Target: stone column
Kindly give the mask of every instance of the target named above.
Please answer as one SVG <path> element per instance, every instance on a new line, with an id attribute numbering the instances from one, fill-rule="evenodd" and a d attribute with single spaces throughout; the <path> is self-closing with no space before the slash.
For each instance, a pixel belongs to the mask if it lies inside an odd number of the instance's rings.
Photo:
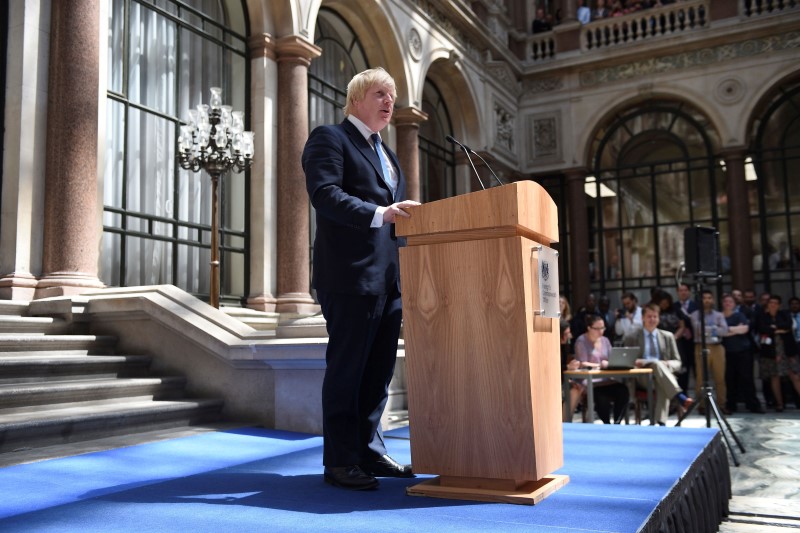
<path id="1" fill-rule="evenodd" d="M 305 177 L 301 164 L 302 151 L 308 136 L 308 68 L 312 59 L 321 55 L 321 49 L 299 36 L 289 36 L 277 40 L 278 81 L 277 136 L 278 145 L 277 178 L 278 187 L 277 210 L 277 293 L 276 312 L 304 314 L 317 312 L 318 308 L 310 294 L 309 201 L 305 186 Z"/>
<path id="2" fill-rule="evenodd" d="M 586 169 L 573 169 L 565 172 L 567 184 L 570 262 L 570 271 L 568 275 L 571 282 L 571 302 L 575 306 L 585 301 L 589 291 L 590 278 L 589 267 L 589 242 L 585 187 Z"/>
<path id="3" fill-rule="evenodd" d="M 428 115 L 419 109 L 412 107 L 406 107 L 394 111 L 393 115 L 397 132 L 396 137 L 397 144 L 396 149 L 400 166 L 406 178 L 406 198 L 411 200 L 420 201 L 421 193 L 420 189 L 419 160 L 419 123 L 428 119 Z"/>
<path id="4" fill-rule="evenodd" d="M 732 286 L 741 290 L 752 289 L 754 280 L 752 254 L 752 230 L 750 220 L 750 211 L 745 173 L 745 162 L 746 152 L 744 148 L 737 148 L 724 151 L 720 156 L 725 159 L 728 203 L 728 231 Z"/>
<path id="5" fill-rule="evenodd" d="M 48 58 L 49 11 L 51 5 L 32 0 L 22 0 L 7 4 L 8 16 L 6 97 L 3 103 L 5 111 L 5 131 L 3 145 L 2 192 L 0 238 L 0 300 L 32 300 L 38 281 L 36 275 L 41 272 L 42 231 L 43 207 L 41 200 L 44 188 L 45 158 L 43 151 L 35 149 L 46 145 L 46 112 L 47 78 L 40 75 L 40 65 L 45 65 Z"/>
<path id="6" fill-rule="evenodd" d="M 276 234 L 276 160 L 275 156 L 276 132 L 273 126 L 277 110 L 277 61 L 275 40 L 269 34 L 253 35 L 249 40 L 251 71 L 251 124 L 255 140 L 254 162 L 250 172 L 250 276 L 250 292 L 247 299 L 247 307 L 255 310 L 271 312 L 275 310 L 277 301 L 273 293 L 275 286 L 275 265 L 277 261 Z"/>
<path id="7" fill-rule="evenodd" d="M 98 278 L 99 243 L 97 165 L 98 161 L 99 37 L 100 11 L 99 0 L 52 2 L 49 69 L 45 181 L 44 239 L 43 248 L 43 276 L 39 281 L 35 297 L 77 294 L 103 285 Z"/>

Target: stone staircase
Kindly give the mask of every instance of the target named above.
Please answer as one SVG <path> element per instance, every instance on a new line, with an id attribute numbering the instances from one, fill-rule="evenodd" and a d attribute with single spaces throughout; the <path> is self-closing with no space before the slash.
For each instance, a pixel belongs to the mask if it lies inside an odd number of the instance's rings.
<path id="1" fill-rule="evenodd" d="M 217 399 L 185 399 L 185 378 L 178 376 L 152 376 L 150 369 L 151 358 L 145 355 L 115 355 L 116 338 L 112 337 L 80 334 L 80 327 L 58 318 L 27 316 L 27 303 L 0 301 L 0 454 L 121 435 L 128 435 L 156 430 L 168 430 L 218 421 L 223 403 Z"/>

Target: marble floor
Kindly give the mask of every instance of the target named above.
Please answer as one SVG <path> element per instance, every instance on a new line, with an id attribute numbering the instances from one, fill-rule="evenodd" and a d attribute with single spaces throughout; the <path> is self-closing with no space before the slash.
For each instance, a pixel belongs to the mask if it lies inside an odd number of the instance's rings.
<path id="1" fill-rule="evenodd" d="M 725 431 L 741 464 L 737 467 L 729 456 L 733 496 L 730 503 L 730 516 L 721 525 L 719 531 L 723 533 L 753 533 L 786 532 L 800 528 L 800 409 L 786 409 L 782 414 L 770 410 L 765 414 L 738 413 L 725 417 L 732 431 L 744 446 L 745 453 L 741 453 L 724 423 Z M 688 427 L 706 427 L 706 420 L 704 416 L 692 415 L 681 424 Z M 711 422 L 712 427 L 720 427 L 713 416 Z"/>

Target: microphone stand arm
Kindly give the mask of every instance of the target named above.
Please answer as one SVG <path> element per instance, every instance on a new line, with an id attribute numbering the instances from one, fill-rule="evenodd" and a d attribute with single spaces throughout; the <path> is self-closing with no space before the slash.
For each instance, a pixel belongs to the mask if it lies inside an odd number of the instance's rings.
<path id="1" fill-rule="evenodd" d="M 488 168 L 495 179 L 499 184 L 500 186 L 505 185 L 499 178 L 488 163 L 481 155 L 470 148 L 465 146 L 463 147 L 467 149 L 467 150 L 477 156 L 486 166 Z"/>
<path id="2" fill-rule="evenodd" d="M 469 153 L 471 150 L 461 143 L 453 138 L 454 137 L 447 135 L 446 140 L 459 146 L 464 152 L 478 180 L 482 190 L 485 190 L 486 188 L 479 174 Z"/>

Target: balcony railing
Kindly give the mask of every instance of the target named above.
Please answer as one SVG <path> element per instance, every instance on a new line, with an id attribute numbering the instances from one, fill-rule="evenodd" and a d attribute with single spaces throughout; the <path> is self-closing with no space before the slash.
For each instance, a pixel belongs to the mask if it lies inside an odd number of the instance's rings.
<path id="1" fill-rule="evenodd" d="M 732 2 L 723 5 L 726 9 L 721 10 L 724 16 L 739 22 L 778 17 L 791 12 L 797 14 L 800 10 L 800 0 L 685 0 L 656 8 L 646 9 L 625 15 L 596 20 L 578 28 L 578 38 L 560 39 L 559 29 L 527 36 L 525 42 L 525 61 L 537 65 L 553 61 L 571 52 L 597 52 L 614 47 L 657 42 L 666 38 L 693 33 L 711 27 L 711 12 L 720 13 L 720 2 Z M 568 49 L 562 49 L 563 43 L 567 43 Z"/>
<path id="2" fill-rule="evenodd" d="M 533 35 L 529 40 L 529 48 L 530 52 L 527 56 L 532 60 L 538 62 L 543 60 L 555 58 L 556 44 L 554 34 L 551 30 L 549 32 Z"/>
<path id="3" fill-rule="evenodd" d="M 800 7 L 800 1 L 796 0 L 742 0 L 743 4 L 742 9 L 742 14 L 748 17 L 763 15 L 775 14 L 787 10 Z"/>
<path id="4" fill-rule="evenodd" d="M 708 26 L 708 0 L 691 0 L 666 6 L 639 11 L 626 15 L 597 20 L 586 25 L 581 32 L 581 49 L 585 51 L 639 42 L 643 42 L 693 31 Z"/>

